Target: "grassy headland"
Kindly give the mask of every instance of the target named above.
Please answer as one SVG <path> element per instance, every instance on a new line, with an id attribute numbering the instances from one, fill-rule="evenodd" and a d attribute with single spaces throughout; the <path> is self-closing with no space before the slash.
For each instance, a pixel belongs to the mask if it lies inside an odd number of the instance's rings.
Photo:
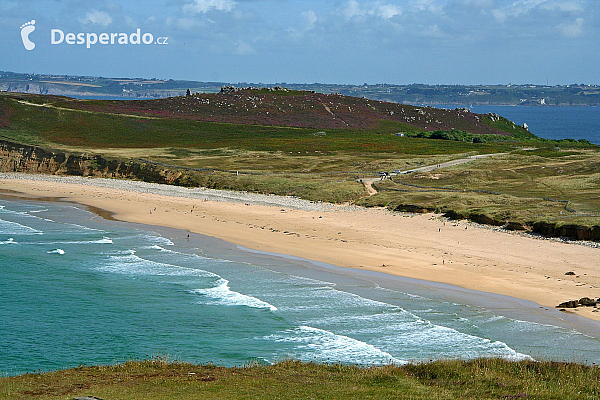
<path id="1" fill-rule="evenodd" d="M 208 398 L 213 399 L 369 399 L 472 399 L 476 400 L 497 399 L 597 399 L 600 395 L 600 368 L 574 364 L 543 362 L 512 362 L 496 359 L 482 359 L 473 361 L 441 361 L 425 364 L 363 368 L 354 366 L 307 364 L 291 361 L 269 366 L 252 366 L 241 368 L 224 368 L 210 365 L 202 366 L 183 363 L 170 363 L 160 360 L 133 362 L 112 366 L 83 367 L 49 373 L 0 378 L 0 399 L 12 400 L 25 399 L 71 399 L 75 397 L 94 396 L 103 399 L 174 399 Z"/>
<path id="2" fill-rule="evenodd" d="M 599 191 L 600 173 L 600 154 L 598 147 L 583 141 L 553 141 L 537 138 L 526 130 L 495 114 L 479 115 L 463 110 L 440 110 L 429 107 L 417 107 L 350 97 L 297 91 L 246 90 L 232 93 L 199 94 L 157 100 L 125 101 L 78 100 L 61 97 L 18 94 L 0 94 L 0 137 L 6 140 L 74 154 L 97 155 L 161 173 L 169 169 L 173 184 L 294 195 L 307 199 L 336 202 L 355 202 L 368 206 L 384 206 L 400 210 L 433 210 L 459 218 L 465 217 L 483 222 L 529 229 L 537 223 L 553 229 L 566 224 L 591 228 L 600 225 Z M 359 179 L 376 176 L 379 171 L 404 170 L 485 153 L 508 154 L 424 173 L 409 174 L 378 184 L 379 193 L 369 198 Z M 88 156 L 88 165 L 77 172 L 86 175 L 117 176 Z M 160 168 L 140 161 L 159 162 Z"/>

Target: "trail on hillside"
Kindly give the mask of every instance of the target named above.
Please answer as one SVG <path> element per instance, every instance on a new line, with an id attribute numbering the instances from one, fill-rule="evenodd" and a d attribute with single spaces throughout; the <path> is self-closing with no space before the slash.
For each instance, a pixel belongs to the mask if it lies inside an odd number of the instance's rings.
<path id="1" fill-rule="evenodd" d="M 321 102 L 321 103 L 327 112 L 335 118 L 333 119 L 337 119 L 339 120 L 347 126 L 349 127 L 350 125 L 345 121 L 334 113 L 328 106 Z"/>
<path id="2" fill-rule="evenodd" d="M 144 116 L 137 115 L 116 113 L 100 112 L 90 111 L 64 107 L 59 107 L 52 104 L 46 103 L 41 104 L 28 102 L 24 100 L 16 100 L 18 103 L 29 106 L 48 108 L 57 110 L 62 111 L 67 111 L 83 113 L 90 114 L 97 114 L 119 116 L 128 117 L 132 118 L 145 119 L 156 120 L 161 118 L 156 117 Z"/>
<path id="3" fill-rule="evenodd" d="M 390 173 L 389 176 L 395 176 L 409 173 L 418 172 L 429 172 L 437 169 L 446 168 L 467 163 L 474 160 L 487 157 L 505 155 L 509 153 L 491 153 L 493 154 L 488 154 L 469 156 L 465 158 L 453 160 L 437 164 L 429 165 L 398 172 L 399 173 Z M 364 178 L 359 181 L 364 185 L 370 197 L 378 193 L 377 190 L 373 187 L 373 183 L 384 179 L 380 178 Z"/>

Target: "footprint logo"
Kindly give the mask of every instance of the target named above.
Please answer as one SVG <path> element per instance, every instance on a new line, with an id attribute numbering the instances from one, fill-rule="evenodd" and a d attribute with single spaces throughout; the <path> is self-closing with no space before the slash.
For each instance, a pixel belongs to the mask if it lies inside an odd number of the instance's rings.
<path id="1" fill-rule="evenodd" d="M 20 27 L 21 31 L 21 35 L 24 46 L 27 50 L 33 50 L 35 47 L 35 43 L 34 43 L 29 39 L 29 35 L 34 31 L 35 31 L 35 20 L 30 20 L 32 21 L 28 22 Z"/>

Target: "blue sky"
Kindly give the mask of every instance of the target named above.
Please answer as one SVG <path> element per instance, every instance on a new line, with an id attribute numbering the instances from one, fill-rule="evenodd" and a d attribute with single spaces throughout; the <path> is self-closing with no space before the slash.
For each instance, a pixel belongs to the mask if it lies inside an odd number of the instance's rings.
<path id="1" fill-rule="evenodd" d="M 344 0 L 340 1 L 282 0 L 0 0 L 0 69 L 20 72 L 127 77 L 165 78 L 233 82 L 266 82 L 386 83 L 473 84 L 541 83 L 560 84 L 579 83 L 600 84 L 600 0 Z M 85 45 L 50 44 L 50 29 L 59 29 L 65 33 L 133 33 L 138 29 L 155 37 L 168 37 L 168 45 L 94 45 L 88 50 Z M 22 44 L 20 26 L 33 19 L 37 22 L 30 38 L 37 46 L 28 52 Z"/>

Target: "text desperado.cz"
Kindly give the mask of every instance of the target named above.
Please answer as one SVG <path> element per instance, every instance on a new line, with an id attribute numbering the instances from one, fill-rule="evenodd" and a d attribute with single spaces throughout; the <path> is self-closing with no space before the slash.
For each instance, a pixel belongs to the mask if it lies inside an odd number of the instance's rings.
<path id="1" fill-rule="evenodd" d="M 85 44 L 87 48 L 91 48 L 91 46 L 96 44 L 107 45 L 137 45 L 142 44 L 149 45 L 153 44 L 164 45 L 168 44 L 168 37 L 158 37 L 155 42 L 153 34 L 147 33 L 141 34 L 140 28 L 135 32 L 130 34 L 122 33 L 72 33 L 65 33 L 59 29 L 51 29 L 51 44 L 54 45 L 65 43 L 69 45 L 81 45 Z"/>

